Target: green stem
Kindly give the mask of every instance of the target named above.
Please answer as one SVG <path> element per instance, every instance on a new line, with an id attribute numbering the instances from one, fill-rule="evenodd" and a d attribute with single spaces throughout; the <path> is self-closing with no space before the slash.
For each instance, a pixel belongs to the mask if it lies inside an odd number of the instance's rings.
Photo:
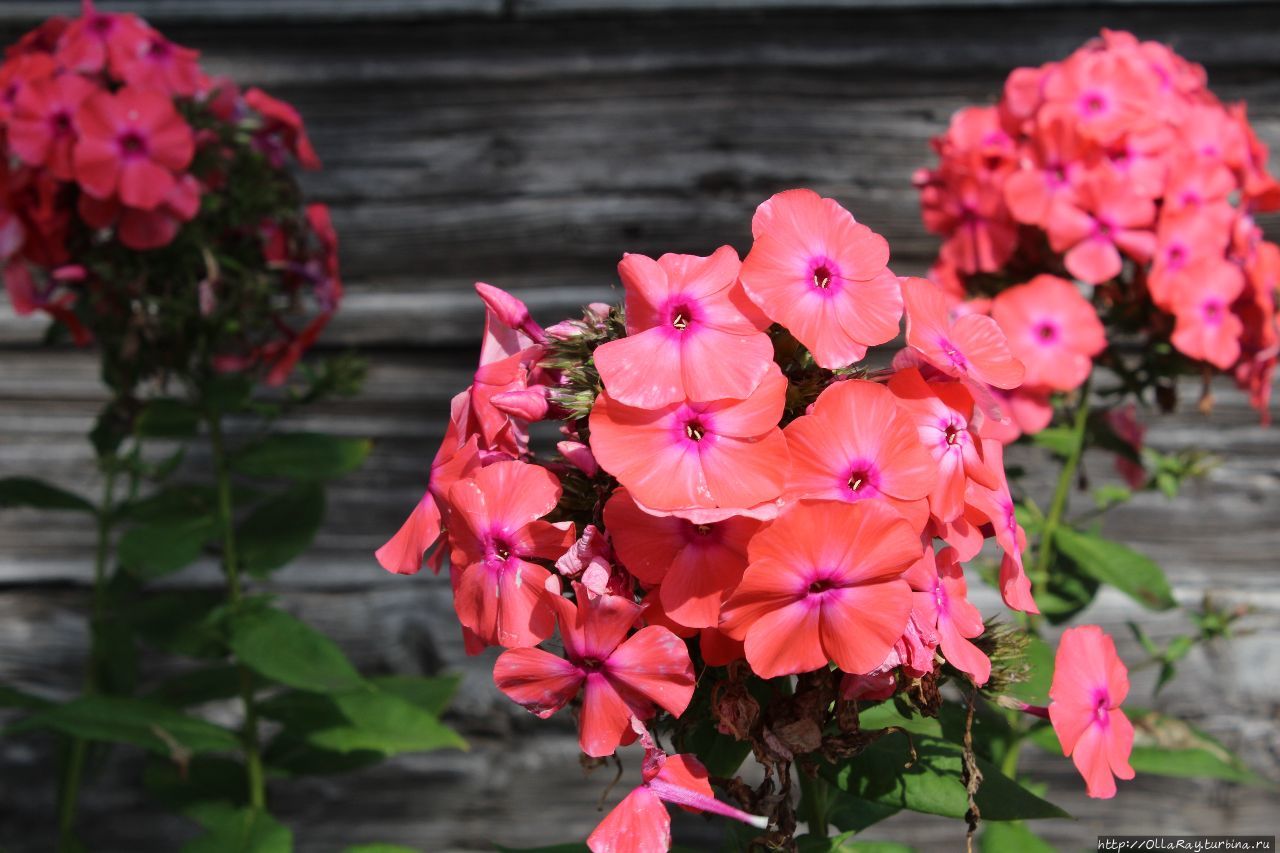
<path id="1" fill-rule="evenodd" d="M 118 468 L 118 459 L 112 455 L 103 458 L 104 477 L 102 501 L 96 512 L 96 545 L 90 628 L 90 646 L 84 686 L 84 695 L 93 695 L 102 688 L 98 677 L 101 653 L 98 642 L 99 627 L 105 611 L 106 591 L 106 570 L 109 559 L 114 510 L 114 493 Z M 74 826 L 78 803 L 78 796 L 88 749 L 88 741 L 75 737 L 70 743 L 70 751 L 61 784 L 59 796 L 59 851 L 70 851 L 76 849 L 78 845 L 74 837 Z"/>
<path id="2" fill-rule="evenodd" d="M 233 611 L 239 608 L 242 601 L 232 495 L 232 486 L 220 416 L 216 411 L 210 410 L 207 415 L 212 458 L 217 483 L 218 521 L 222 536 L 222 563 L 227 582 L 228 596 Z M 250 804 L 259 810 L 265 807 L 265 784 L 258 737 L 258 724 L 254 695 L 252 673 L 247 667 L 239 665 L 240 692 L 245 714 L 242 736 Z"/>
<path id="3" fill-rule="evenodd" d="M 1050 507 L 1044 521 L 1037 551 L 1037 556 L 1032 575 L 1032 581 L 1040 589 L 1047 583 L 1054 550 L 1054 537 L 1066 511 L 1069 496 L 1085 446 L 1086 432 L 1090 408 L 1090 376 L 1081 387 L 1072 430 L 1072 443 L 1062 466 Z"/>
<path id="4" fill-rule="evenodd" d="M 816 838 L 827 838 L 829 833 L 827 818 L 830 796 L 829 784 L 821 777 L 810 778 L 802 771 L 798 774 L 801 792 L 800 815 L 807 823 L 809 835 Z"/>

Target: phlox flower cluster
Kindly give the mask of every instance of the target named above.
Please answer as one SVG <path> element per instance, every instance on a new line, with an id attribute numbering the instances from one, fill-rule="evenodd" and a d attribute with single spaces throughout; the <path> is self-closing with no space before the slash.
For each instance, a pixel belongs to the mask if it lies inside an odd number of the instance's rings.
<path id="1" fill-rule="evenodd" d="M 761 203 L 752 222 L 753 244 L 744 259 L 729 245 L 706 256 L 625 254 L 619 265 L 625 306 L 592 305 L 579 318 L 541 328 L 518 299 L 484 283 L 475 287 L 488 308 L 479 366 L 472 385 L 453 398 L 446 436 L 431 465 L 428 489 L 400 531 L 376 554 L 385 569 L 403 574 L 448 565 L 457 614 L 469 652 L 501 645 L 493 676 L 500 691 L 542 718 L 573 708 L 584 754 L 599 759 L 640 738 L 646 747 L 645 783 L 606 818 L 589 842 L 595 852 L 664 849 L 669 837 L 664 801 L 754 821 L 715 805 L 696 754 L 663 754 L 648 731 L 673 730 L 677 746 L 694 706 L 713 716 L 721 731 L 751 741 L 784 788 L 796 755 L 849 755 L 847 707 L 904 693 L 932 697 L 945 679 L 982 687 L 993 678 L 990 634 L 969 596 L 969 563 L 989 540 L 1001 561 L 996 582 L 1009 609 L 1037 613 L 1022 560 L 1026 537 L 1017 520 L 1003 463 L 1001 396 L 1020 386 L 1025 369 L 994 319 L 977 313 L 955 314 L 935 283 L 891 274 L 887 242 L 833 200 L 793 189 Z M 742 680 L 798 677 L 789 712 L 809 714 L 786 741 L 761 737 Z M 907 346 L 891 360 L 869 361 L 867 351 L 895 339 L 905 316 Z M 538 420 L 560 427 L 554 450 L 537 448 L 529 429 Z M 768 820 L 786 830 L 787 818 L 774 796 Z M 1078 739 L 1070 745 L 1088 754 L 1093 740 Z"/>
<path id="2" fill-rule="evenodd" d="M 150 359 L 150 370 L 181 370 L 197 354 L 222 372 L 261 368 L 272 382 L 280 382 L 316 337 L 341 299 L 334 233 L 323 205 L 304 206 L 287 166 L 320 167 L 296 109 L 254 88 L 242 93 L 232 81 L 208 77 L 200 67 L 196 51 L 174 44 L 134 14 L 101 13 L 87 0 L 78 19 L 52 18 L 7 49 L 0 75 L 0 264 L 10 301 L 19 315 L 42 311 L 62 323 L 81 344 L 96 338 L 119 357 L 117 381 L 132 381 Z"/>
<path id="3" fill-rule="evenodd" d="M 1123 32 L 1105 31 L 1064 60 L 1012 71 L 997 105 L 962 109 L 933 144 L 940 162 L 916 175 L 926 227 L 945 239 L 932 275 L 957 299 L 974 298 L 967 311 L 991 312 L 1028 372 L 1010 404 L 1015 424 L 1033 433 L 1049 421 L 1048 395 L 1080 387 L 1096 359 L 1123 373 L 1130 387 L 1153 386 L 1184 370 L 1230 373 L 1265 416 L 1278 350 L 1275 291 L 1280 275 L 1280 247 L 1263 239 L 1254 214 L 1280 208 L 1280 186 L 1267 170 L 1267 151 L 1250 126 L 1244 104 L 1224 104 L 1208 89 L 1205 71 L 1166 47 Z M 1120 365 L 1124 344 L 1143 355 Z"/>

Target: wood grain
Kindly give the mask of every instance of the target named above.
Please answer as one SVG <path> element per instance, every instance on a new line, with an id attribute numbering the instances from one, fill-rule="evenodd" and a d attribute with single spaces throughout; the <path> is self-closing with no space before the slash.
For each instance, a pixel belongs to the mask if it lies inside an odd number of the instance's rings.
<path id="1" fill-rule="evenodd" d="M 201 49 L 211 70 L 258 84 L 298 104 L 327 168 L 305 178 L 309 191 L 334 207 L 350 295 L 324 346 L 364 348 L 372 368 L 363 397 L 318 406 L 292 425 L 375 439 L 366 467 L 333 487 L 327 523 L 313 551 L 260 587 L 332 635 L 369 672 L 466 674 L 451 721 L 471 737 L 472 752 L 409 756 L 363 774 L 274 785 L 273 808 L 296 829 L 302 851 L 335 851 L 355 842 L 393 841 L 432 851 L 487 849 L 496 840 L 523 846 L 582 838 L 594 823 L 603 778 L 581 779 L 568 722 L 539 723 L 495 694 L 486 657 L 465 658 L 443 579 L 388 576 L 370 558 L 420 494 L 451 395 L 468 382 L 482 317 L 471 283 L 478 278 L 513 290 L 549 323 L 589 300 L 617 298 L 615 266 L 623 251 L 706 253 L 724 242 L 746 250 L 751 211 L 775 190 L 804 184 L 838 198 L 891 242 L 898 272 L 922 272 L 936 245 L 920 226 L 910 173 L 930 160 L 927 143 L 959 106 L 993 100 L 1009 67 L 1060 57 L 1106 24 L 1169 42 L 1209 68 L 1214 89 L 1227 99 L 1247 98 L 1260 136 L 1280 145 L 1280 8 L 1273 4 L 817 0 L 805 3 L 656 0 L 204 0 L 139 0 L 105 7 L 141 9 L 178 40 Z M 1224 387 L 1211 420 L 1189 411 L 1153 421 L 1149 441 L 1162 449 L 1199 445 L 1219 457 L 1217 468 L 1174 501 L 1147 494 L 1108 516 L 1107 531 L 1162 562 L 1184 605 L 1208 595 L 1255 608 L 1235 643 L 1193 653 L 1183 673 L 1153 704 L 1190 717 L 1280 779 L 1280 609 L 1273 556 L 1280 550 L 1280 432 L 1262 428 L 1240 394 Z M 0 513 L 0 679 L 55 698 L 70 695 L 81 681 L 92 531 L 79 518 L 30 512 Z M 44 324 L 0 308 L 0 475 L 37 474 L 90 495 L 96 487 L 84 434 L 101 400 L 91 352 L 37 348 Z M 1091 846 L 1097 832 L 1275 832 L 1273 793 L 1214 784 L 1140 778 L 1112 802 L 1087 801 L 1067 761 L 1029 755 L 1028 762 L 1079 820 L 1040 827 L 1059 848 Z M 85 815 L 94 851 L 169 850 L 193 829 L 136 793 L 137 759 L 122 751 L 104 765 L 86 793 Z M 51 743 L 41 738 L 0 740 L 0 848 L 21 853 L 51 849 Z M 1107 594 L 1085 615 L 1115 633 L 1127 658 L 1141 657 L 1123 623 L 1135 617 L 1160 641 L 1187 629 L 1183 616 L 1140 612 L 1118 594 Z M 894 819 L 875 834 L 938 850 L 959 849 L 957 825 L 911 816 Z M 0 38 L 7 42 L 49 10 L 73 5 L 24 1 L 0 4 Z M 164 584 L 171 589 L 205 590 L 220 583 L 215 565 L 203 563 Z M 681 817 L 677 839 L 709 850 L 720 826 Z M 1112 477 L 1110 459 L 1097 455 L 1085 464 L 1094 483 Z M 157 658 L 143 675 L 153 681 L 182 663 Z M 1135 701 L 1150 702 L 1151 671 L 1136 676 Z M 999 612 L 998 598 L 987 589 L 974 595 L 985 614 Z M 1051 488 L 1041 473 L 1026 484 L 1039 497 Z M 214 718 L 232 719 L 233 707 L 211 706 Z"/>

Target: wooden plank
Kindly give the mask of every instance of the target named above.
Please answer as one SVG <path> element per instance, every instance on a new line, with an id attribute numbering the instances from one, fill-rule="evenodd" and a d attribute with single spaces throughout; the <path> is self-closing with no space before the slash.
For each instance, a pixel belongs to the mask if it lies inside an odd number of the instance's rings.
<path id="1" fill-rule="evenodd" d="M 121 0 L 98 3 L 99 8 L 104 11 L 136 13 L 159 26 L 175 23 L 237 23 L 321 20 L 333 22 L 383 20 L 414 20 L 447 16 L 490 16 L 500 14 L 504 0 L 350 0 L 191 0 Z M 7 0 L 0 8 L 0 24 L 31 26 L 53 15 L 76 16 L 81 4 L 75 0 Z"/>

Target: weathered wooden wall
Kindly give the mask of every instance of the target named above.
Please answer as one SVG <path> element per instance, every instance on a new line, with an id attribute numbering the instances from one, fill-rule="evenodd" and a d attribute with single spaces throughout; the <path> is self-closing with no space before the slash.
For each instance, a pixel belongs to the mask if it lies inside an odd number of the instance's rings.
<path id="1" fill-rule="evenodd" d="M 365 396 L 309 412 L 303 425 L 375 439 L 369 464 L 333 491 L 329 522 L 314 551 L 270 584 L 290 607 L 330 632 L 367 671 L 467 673 L 452 721 L 473 740 L 471 753 L 414 755 L 362 774 L 280 785 L 273 806 L 296 829 L 301 851 L 330 851 L 358 841 L 396 841 L 431 851 L 486 849 L 491 840 L 524 845 L 582 838 L 597 818 L 592 807 L 605 781 L 580 778 L 572 734 L 564 725 L 538 724 L 494 695 L 485 659 L 465 660 L 442 580 L 386 576 L 369 556 L 419 495 L 450 396 L 468 380 L 480 315 L 470 282 L 484 279 L 517 292 L 548 322 L 590 299 L 610 297 L 621 252 L 708 251 L 726 241 L 745 249 L 753 206 L 776 190 L 804 184 L 839 199 L 890 240 L 899 272 L 922 272 L 934 245 L 920 226 L 909 174 L 928 158 L 927 141 L 960 105 L 992 100 L 1008 68 L 1061 56 L 1105 25 L 1166 41 L 1209 68 L 1214 88 L 1226 98 L 1247 98 L 1262 138 L 1280 144 L 1280 9 L 1276 5 L 828 0 L 803 4 L 709 0 L 154 0 L 132 3 L 179 40 L 202 49 L 210 68 L 261 85 L 300 107 L 327 168 L 307 181 L 316 197 L 334 206 L 350 294 L 325 346 L 360 346 L 372 364 Z M 1255 606 L 1248 637 L 1193 656 L 1181 677 L 1154 704 L 1193 717 L 1274 778 L 1280 775 L 1280 599 L 1273 560 L 1280 544 L 1280 432 L 1262 429 L 1237 393 L 1224 392 L 1212 421 L 1190 413 L 1160 420 L 1150 437 L 1160 447 L 1199 445 L 1219 454 L 1221 466 L 1175 502 L 1147 495 L 1111 518 L 1111 532 L 1161 560 L 1188 604 L 1206 593 Z M 91 531 L 75 520 L 32 513 L 0 515 L 0 680 L 53 696 L 69 695 L 80 681 Z M 38 473 L 71 487 L 92 488 L 85 430 L 100 398 L 89 353 L 38 349 L 41 323 L 13 317 L 0 309 L 0 474 Z M 1274 793 L 1150 777 L 1129 784 L 1115 802 L 1090 802 L 1067 762 L 1032 758 L 1077 820 L 1041 827 L 1063 848 L 1091 847 L 1097 832 L 1276 832 Z M 108 764 L 86 795 L 85 822 L 94 851 L 169 850 L 192 829 L 134 794 L 138 764 L 123 755 Z M 0 742 L 0 847 L 14 852 L 50 849 L 49 744 L 29 739 Z M 893 819 L 878 833 L 933 849 L 956 849 L 961 835 L 953 824 L 912 816 Z M 1124 619 L 1138 616 L 1158 638 L 1180 630 L 1178 617 L 1135 614 L 1126 600 L 1104 596 L 1089 615 L 1125 640 Z M 0 34 L 6 42 L 49 10 L 74 4 L 11 0 L 0 5 Z M 202 566 L 173 582 L 189 589 L 218 583 L 215 567 Z M 689 843 L 710 845 L 717 827 L 689 820 Z M 1144 698 L 1150 673 L 1143 673 L 1133 695 Z"/>

